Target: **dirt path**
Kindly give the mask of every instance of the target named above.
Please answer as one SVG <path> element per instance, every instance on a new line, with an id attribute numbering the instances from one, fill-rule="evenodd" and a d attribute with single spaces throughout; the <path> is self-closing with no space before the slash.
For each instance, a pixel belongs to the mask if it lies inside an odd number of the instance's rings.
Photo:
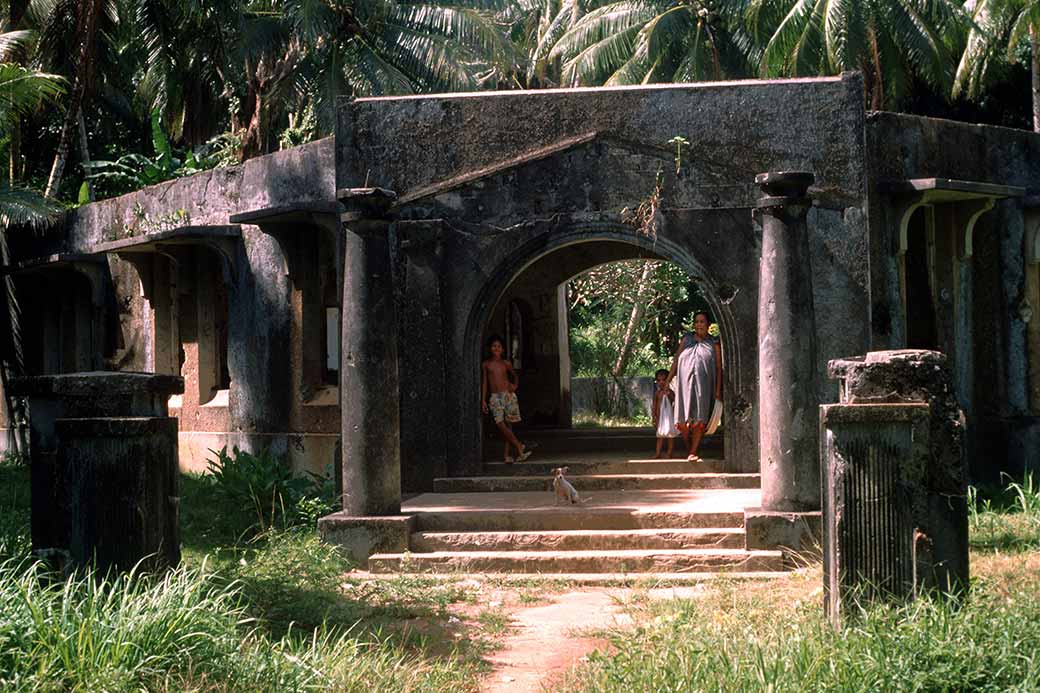
<path id="1" fill-rule="evenodd" d="M 483 693 L 538 693 L 552 689 L 552 683 L 594 650 L 604 651 L 610 646 L 606 640 L 584 636 L 585 631 L 631 625 L 631 619 L 624 612 L 623 604 L 632 596 L 633 590 L 626 588 L 590 588 L 551 595 L 546 598 L 552 603 L 518 609 L 510 614 L 512 627 L 501 648 L 487 659 L 494 666 L 481 688 Z M 705 584 L 659 587 L 641 592 L 648 598 L 656 600 L 695 597 L 704 592 Z"/>
<path id="2" fill-rule="evenodd" d="M 596 590 L 592 591 L 574 591 L 549 596 L 550 604 L 524 608 L 512 613 L 512 628 L 501 649 L 488 658 L 494 668 L 486 679 L 482 690 L 486 693 L 522 693 L 543 691 L 543 686 L 559 676 L 594 649 L 606 649 L 606 641 L 582 636 L 574 631 L 603 628 L 629 622 L 613 596 L 625 590 Z"/>

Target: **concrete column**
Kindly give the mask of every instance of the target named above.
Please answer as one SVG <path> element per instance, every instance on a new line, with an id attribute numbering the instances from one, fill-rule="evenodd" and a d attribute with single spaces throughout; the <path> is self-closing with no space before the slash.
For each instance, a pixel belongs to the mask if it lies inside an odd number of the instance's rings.
<path id="1" fill-rule="evenodd" d="M 815 328 L 809 247 L 806 217 L 811 204 L 806 192 L 815 177 L 807 172 L 770 172 L 757 175 L 756 181 L 764 191 L 757 204 L 763 230 L 758 310 L 759 372 L 759 436 L 761 463 L 762 509 L 769 511 L 802 512 L 819 510 L 821 497 L 818 438 L 818 404 L 815 378 L 816 368 Z"/>
<path id="2" fill-rule="evenodd" d="M 340 389 L 342 421 L 343 512 L 350 516 L 394 515 L 400 512 L 401 496 L 399 389 L 396 318 L 386 212 L 397 195 L 378 187 L 339 190 L 339 199 L 347 208 L 342 217 L 344 228 L 343 292 L 341 314 L 341 352 Z"/>

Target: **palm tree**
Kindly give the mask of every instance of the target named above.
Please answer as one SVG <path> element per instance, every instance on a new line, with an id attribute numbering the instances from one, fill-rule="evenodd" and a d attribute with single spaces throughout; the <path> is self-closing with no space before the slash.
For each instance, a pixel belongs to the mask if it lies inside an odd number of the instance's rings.
<path id="1" fill-rule="evenodd" d="M 750 75 L 748 36 L 739 21 L 743 0 L 622 0 L 590 9 L 553 44 L 547 58 L 563 60 L 562 80 L 565 85 L 608 85 L 713 80 Z"/>
<path id="2" fill-rule="evenodd" d="M 964 52 L 958 67 L 953 88 L 953 97 L 964 95 L 974 99 L 982 94 L 990 78 L 1003 67 L 1019 60 L 1024 41 L 1028 38 L 1031 70 L 1031 85 L 1034 131 L 1040 132 L 1040 39 L 1040 0 L 976 0 L 972 9 L 972 24 Z"/>
<path id="3" fill-rule="evenodd" d="M 905 96 L 915 76 L 946 94 L 952 83 L 956 58 L 966 26 L 966 18 L 960 3 L 953 0 L 750 0 L 745 10 L 744 20 L 757 45 L 762 46 L 759 69 L 762 76 L 810 76 L 838 74 L 848 70 L 859 70 L 864 74 L 869 107 L 879 110 Z"/>
<path id="4" fill-rule="evenodd" d="M 276 122 L 281 124 L 292 104 L 302 111 L 304 102 L 313 102 L 321 130 L 328 133 L 333 127 L 336 95 L 379 95 L 469 90 L 498 82 L 513 70 L 511 45 L 495 23 L 495 12 L 504 8 L 506 0 L 437 0 L 433 2 L 403 2 L 376 0 L 350 3 L 339 0 L 219 0 L 207 3 L 185 3 L 178 0 L 136 0 L 139 30 L 146 47 L 146 66 L 142 92 L 153 107 L 161 107 L 176 136 L 198 118 L 201 110 L 231 109 L 231 129 L 241 139 L 243 159 L 272 149 Z M 192 102 L 184 84 L 195 85 L 203 94 Z M 208 123 L 220 123 L 220 118 L 206 117 Z"/>
<path id="5" fill-rule="evenodd" d="M 85 138 L 85 129 L 82 124 L 82 109 L 91 90 L 97 64 L 98 40 L 103 15 L 111 16 L 112 6 L 108 0 L 82 0 L 78 2 L 60 1 L 54 3 L 47 27 L 41 36 L 41 45 L 66 57 L 68 45 L 72 45 L 70 71 L 73 75 L 72 88 L 66 106 L 59 142 L 44 194 L 48 198 L 56 196 L 64 171 L 74 133 L 81 133 Z M 61 22 L 71 18 L 74 27 L 70 34 Z M 47 35 L 53 28 L 54 36 Z"/>

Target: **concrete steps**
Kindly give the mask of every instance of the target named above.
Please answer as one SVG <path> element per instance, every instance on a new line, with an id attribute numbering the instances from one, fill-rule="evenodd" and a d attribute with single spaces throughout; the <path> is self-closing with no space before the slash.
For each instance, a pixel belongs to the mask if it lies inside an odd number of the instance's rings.
<path id="1" fill-rule="evenodd" d="M 392 554 L 376 554 L 369 558 L 369 569 L 374 572 L 404 571 L 409 572 L 510 572 L 543 573 L 661 572 L 774 571 L 782 570 L 784 566 L 782 553 L 778 551 L 746 551 L 742 549 L 678 549 L 668 550 L 533 551 L 456 551 Z"/>
<path id="2" fill-rule="evenodd" d="M 711 548 L 744 549 L 745 537 L 743 528 L 727 528 L 596 530 L 566 530 L 499 532 L 418 532 L 411 535 L 410 547 L 413 552 L 503 551 L 575 551 L 650 550 Z"/>
<path id="3" fill-rule="evenodd" d="M 532 460 L 523 463 L 485 462 L 484 467 L 486 475 L 495 477 L 510 476 L 529 476 L 551 478 L 553 469 L 565 466 L 569 468 L 568 477 L 602 474 L 613 475 L 727 473 L 726 461 L 719 458 L 706 458 L 698 463 L 692 463 L 685 460 L 628 459 L 624 457 L 605 458 L 581 457 L 564 455 L 548 457 L 540 454 Z"/>
<path id="4" fill-rule="evenodd" d="M 416 514 L 418 529 L 424 532 L 552 531 L 567 530 L 612 530 L 704 528 L 722 528 L 743 527 L 743 512 L 702 512 L 694 511 L 634 512 L 630 509 L 617 510 L 583 507 L 579 505 L 541 512 L 527 512 L 507 510 L 426 512 Z"/>
<path id="5" fill-rule="evenodd" d="M 617 474 L 589 474 L 571 475 L 567 478 L 583 494 L 594 491 L 609 490 L 659 489 L 700 489 L 755 488 L 760 485 L 759 474 L 679 473 L 621 473 Z M 505 476 L 489 476 L 438 478 L 434 480 L 434 493 L 520 491 L 551 491 L 552 480 L 550 476 L 531 476 L 509 475 Z"/>
<path id="6" fill-rule="evenodd" d="M 416 572 L 439 574 L 561 575 L 607 581 L 629 575 L 645 579 L 673 576 L 684 580 L 709 578 L 713 575 L 775 576 L 786 569 L 782 552 L 747 550 L 743 508 L 760 505 L 759 474 L 730 472 L 739 468 L 721 457 L 721 440 L 708 440 L 701 453 L 710 456 L 695 464 L 682 459 L 638 459 L 654 448 L 651 429 L 626 429 L 607 431 L 529 431 L 520 435 L 522 440 L 537 440 L 540 444 L 532 460 L 520 463 L 485 462 L 483 475 L 435 479 L 433 492 L 406 500 L 401 510 L 415 519 L 404 553 L 377 553 L 368 559 L 371 573 Z M 569 466 L 568 478 L 582 494 L 580 504 L 559 504 L 551 491 L 552 469 Z"/>

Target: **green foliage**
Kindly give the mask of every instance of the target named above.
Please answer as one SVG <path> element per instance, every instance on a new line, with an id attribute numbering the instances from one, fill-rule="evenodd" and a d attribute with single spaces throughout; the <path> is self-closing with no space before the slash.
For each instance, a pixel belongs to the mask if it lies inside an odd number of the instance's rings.
<path id="1" fill-rule="evenodd" d="M 572 279 L 568 286 L 572 372 L 578 377 L 599 377 L 608 375 L 614 365 L 624 337 L 622 326 L 626 324 L 639 293 L 639 286 L 645 262 L 652 262 L 654 267 L 643 297 L 644 313 L 623 375 L 650 375 L 659 368 L 670 366 L 677 339 L 689 314 L 705 305 L 695 282 L 677 265 L 667 262 L 634 260 L 608 263 Z"/>
<path id="2" fill-rule="evenodd" d="M 30 549 L 30 513 L 29 470 L 27 461 L 21 454 L 8 450 L 0 458 L 0 561 L 27 556 Z"/>
<path id="3" fill-rule="evenodd" d="M 1040 639 L 1040 607 L 1035 598 L 1040 579 L 1034 574 L 1009 583 L 978 581 L 963 606 L 945 598 L 924 598 L 905 605 L 877 605 L 863 608 L 842 631 L 835 631 L 824 619 L 818 598 L 804 599 L 792 604 L 765 589 L 761 596 L 742 594 L 740 586 L 717 586 L 718 596 L 651 602 L 638 615 L 636 628 L 612 633 L 613 654 L 596 653 L 567 683 L 567 690 L 589 691 L 676 690 L 723 691 L 979 691 L 1036 690 L 1040 683 L 1040 652 L 1030 644 Z"/>
<path id="4" fill-rule="evenodd" d="M 275 551 L 262 568 L 243 572 L 252 582 L 232 583 L 204 568 L 180 568 L 155 579 L 134 574 L 108 579 L 86 574 L 57 581 L 37 564 L 26 568 L 11 560 L 0 565 L 0 688 L 11 692 L 48 690 L 113 691 L 172 690 L 281 691 L 467 689 L 473 667 L 459 660 L 430 661 L 384 639 L 318 625 L 305 637 L 286 625 L 284 634 L 272 637 L 250 619 L 251 601 L 261 596 L 263 580 L 288 580 L 288 571 L 304 566 L 308 572 L 295 578 L 297 585 L 310 577 L 327 587 L 331 580 L 315 572 L 318 556 L 329 561 L 330 555 L 298 554 L 306 546 L 296 542 L 292 551 Z M 276 560 L 296 561 L 279 570 Z"/>
<path id="5" fill-rule="evenodd" d="M 1009 481 L 1005 487 L 985 498 L 976 487 L 969 487 L 968 508 L 972 547 L 979 550 L 1004 551 L 1023 551 L 1040 549 L 1040 487 L 1032 473 L 1026 473 L 1021 482 Z"/>
<path id="6" fill-rule="evenodd" d="M 294 476 L 288 464 L 268 450 L 255 454 L 233 448 L 229 455 L 226 446 L 219 451 L 210 451 L 217 457 L 208 462 L 209 477 L 225 507 L 232 510 L 242 532 L 261 532 L 276 527 L 285 527 L 302 523 L 314 526 L 318 518 L 333 511 L 336 506 L 334 483 L 328 474 L 322 478 L 312 474 L 307 478 Z"/>
<path id="7" fill-rule="evenodd" d="M 164 130 L 159 110 L 154 110 L 151 115 L 151 127 L 153 154 L 151 158 L 138 153 L 128 153 L 115 160 L 96 160 L 89 164 L 88 180 L 102 185 L 106 194 L 119 194 L 180 177 L 191 175 L 227 163 L 227 139 L 223 136 L 219 137 L 193 151 L 182 153 L 174 150 Z"/>

